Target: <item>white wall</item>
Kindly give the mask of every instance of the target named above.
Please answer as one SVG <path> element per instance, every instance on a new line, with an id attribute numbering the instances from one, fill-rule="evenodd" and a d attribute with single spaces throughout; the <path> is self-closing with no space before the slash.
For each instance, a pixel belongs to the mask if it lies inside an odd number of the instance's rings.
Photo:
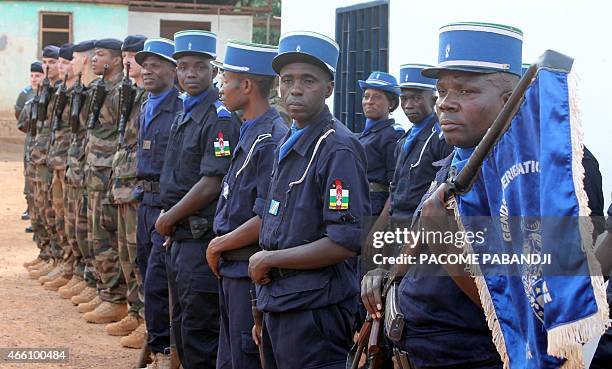
<path id="1" fill-rule="evenodd" d="M 468 1 L 440 0 L 433 3 L 402 0 L 390 0 L 390 56 L 389 65 L 391 73 L 399 75 L 399 65 L 412 62 L 433 64 L 437 62 L 438 32 L 439 27 L 454 21 L 482 21 L 506 24 L 520 28 L 524 32 L 523 57 L 524 62 L 533 62 L 545 49 L 553 49 L 575 58 L 574 70 L 581 76 L 580 92 L 586 144 L 598 159 L 604 182 L 604 194 L 607 207 L 610 203 L 612 190 L 612 121 L 606 108 L 609 103 L 606 92 L 612 85 L 612 75 L 609 70 L 612 66 L 612 49 L 609 45 L 609 22 L 610 6 L 605 3 L 586 0 L 579 2 L 564 0 L 517 0 L 512 3 L 494 4 L 489 0 L 472 0 Z M 336 8 L 364 2 L 347 0 L 283 0 L 281 32 L 296 30 L 310 30 L 320 32 L 335 38 L 335 12 Z M 394 115 L 397 120 L 407 121 L 399 109 Z"/>
<path id="2" fill-rule="evenodd" d="M 211 31 L 217 34 L 217 53 L 221 59 L 224 57 L 225 45 L 228 40 L 239 40 L 248 42 L 252 42 L 252 16 L 242 15 L 221 15 L 199 14 L 171 13 L 137 12 L 131 11 L 128 13 L 129 21 L 128 32 L 131 34 L 138 33 L 143 34 L 149 37 L 160 37 L 160 20 L 167 20 L 194 21 L 211 23 Z"/>

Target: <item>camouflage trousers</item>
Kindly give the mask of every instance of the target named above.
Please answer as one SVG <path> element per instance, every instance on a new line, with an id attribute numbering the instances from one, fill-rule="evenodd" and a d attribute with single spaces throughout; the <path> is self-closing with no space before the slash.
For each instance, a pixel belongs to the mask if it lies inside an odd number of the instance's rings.
<path id="1" fill-rule="evenodd" d="M 127 203 L 120 203 L 118 206 L 118 241 L 119 257 L 127 286 L 127 294 L 128 310 L 130 314 L 139 315 L 144 308 L 144 304 L 139 293 L 143 284 L 142 277 L 136 261 L 137 249 L 136 235 L 137 229 L 138 203 L 134 201 Z"/>
<path id="2" fill-rule="evenodd" d="M 67 193 L 65 181 L 65 169 L 56 169 L 52 171 L 52 179 L 50 192 L 53 210 L 55 215 L 54 221 L 57 241 L 62 250 L 63 258 L 64 263 L 62 269 L 64 277 L 70 279 L 74 273 L 74 268 L 75 256 L 66 235 L 65 210 L 67 206 Z"/>
<path id="3" fill-rule="evenodd" d="M 87 212 L 88 232 L 88 238 L 90 241 L 91 253 L 93 257 L 95 269 L 99 279 L 97 288 L 101 300 L 116 303 L 126 303 L 126 297 L 127 289 L 119 259 L 117 232 L 117 209 L 116 205 L 112 204 L 106 193 L 102 191 L 94 191 L 90 190 L 88 193 L 88 208 Z"/>
<path id="4" fill-rule="evenodd" d="M 40 227 L 37 219 L 35 215 L 36 209 L 34 202 L 34 174 L 31 163 L 24 162 L 24 193 L 27 205 L 30 222 L 33 232 L 33 237 L 35 242 L 41 251 L 40 241 L 38 235 Z M 47 258 L 47 256 L 39 252 L 39 258 Z"/>
<path id="5" fill-rule="evenodd" d="M 59 245 L 55 225 L 55 214 L 52 205 L 50 187 L 52 172 L 44 165 L 35 165 L 35 171 L 36 175 L 33 181 L 34 193 L 34 204 L 36 223 L 36 230 L 38 239 L 40 240 L 39 245 L 40 252 L 47 258 L 61 260 L 63 256 L 63 250 Z"/>
<path id="6" fill-rule="evenodd" d="M 87 193 L 85 189 L 67 184 L 66 188 L 67 192 L 66 219 L 66 234 L 74 257 L 74 272 L 79 278 L 84 279 L 89 287 L 97 288 L 97 279 L 95 274 L 95 270 L 88 240 L 87 217 Z"/>

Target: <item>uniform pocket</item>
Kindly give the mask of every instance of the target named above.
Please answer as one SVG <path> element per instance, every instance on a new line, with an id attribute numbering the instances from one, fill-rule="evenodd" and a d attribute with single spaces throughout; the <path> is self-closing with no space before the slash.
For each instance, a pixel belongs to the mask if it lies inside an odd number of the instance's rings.
<path id="1" fill-rule="evenodd" d="M 104 197 L 101 202 L 101 226 L 106 230 L 110 232 L 115 232 L 117 229 L 117 206 L 113 205 L 108 197 Z"/>
<path id="2" fill-rule="evenodd" d="M 211 273 L 192 273 L 191 280 L 191 284 L 190 289 L 195 292 L 210 293 L 218 294 L 218 281 L 216 277 Z"/>

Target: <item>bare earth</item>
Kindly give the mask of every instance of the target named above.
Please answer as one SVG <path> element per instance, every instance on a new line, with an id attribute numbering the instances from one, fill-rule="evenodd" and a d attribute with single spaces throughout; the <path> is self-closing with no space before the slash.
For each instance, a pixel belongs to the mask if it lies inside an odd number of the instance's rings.
<path id="1" fill-rule="evenodd" d="M 0 359 L 0 368 L 32 369 L 41 368 L 70 368 L 131 369 L 136 363 L 140 350 L 123 349 L 119 343 L 119 337 L 111 337 L 103 332 L 104 325 L 87 324 L 69 300 L 61 299 L 56 292 L 47 291 L 36 281 L 29 278 L 26 270 L 21 264 L 35 258 L 38 252 L 30 234 L 26 234 L 23 229 L 30 223 L 19 219 L 26 206 L 23 194 L 22 155 L 23 146 L 13 140 L 0 140 L 0 330 L 0 348 L 69 348 L 69 360 L 64 363 L 47 363 L 43 364 L 21 363 L 8 364 Z"/>

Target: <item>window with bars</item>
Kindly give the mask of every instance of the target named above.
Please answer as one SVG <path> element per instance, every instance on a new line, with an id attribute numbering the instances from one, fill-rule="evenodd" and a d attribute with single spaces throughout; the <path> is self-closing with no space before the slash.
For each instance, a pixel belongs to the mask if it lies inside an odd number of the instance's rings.
<path id="1" fill-rule="evenodd" d="M 361 102 L 362 94 L 357 81 L 366 79 L 373 70 L 388 71 L 388 43 L 389 37 L 388 24 L 389 0 L 380 0 L 336 9 L 336 40 L 340 47 L 340 55 L 335 76 L 334 115 L 344 123 L 354 132 L 362 132 L 365 123 Z"/>
<path id="2" fill-rule="evenodd" d="M 65 43 L 72 41 L 72 13 L 56 12 L 39 12 L 39 23 L 40 27 L 39 34 L 39 50 L 48 45 L 53 45 L 60 46 Z"/>

